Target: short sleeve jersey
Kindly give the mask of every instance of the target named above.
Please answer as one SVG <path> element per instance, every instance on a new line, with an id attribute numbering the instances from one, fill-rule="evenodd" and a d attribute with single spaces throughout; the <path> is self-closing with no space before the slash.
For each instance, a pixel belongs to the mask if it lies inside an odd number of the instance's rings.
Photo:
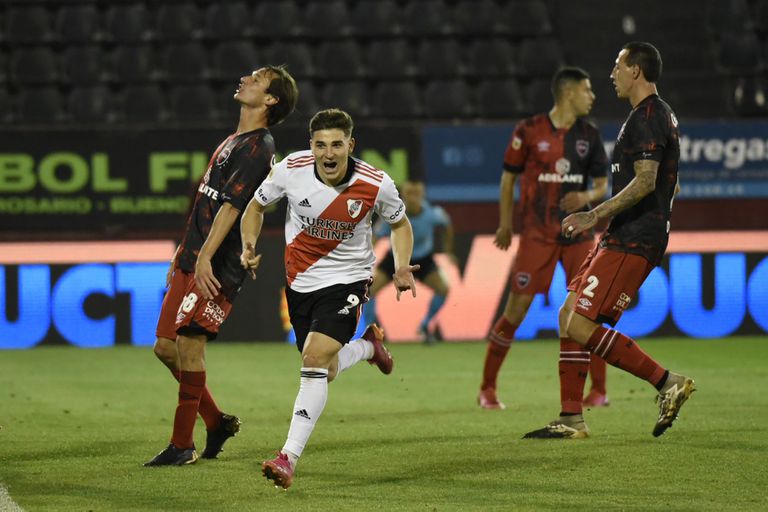
<path id="1" fill-rule="evenodd" d="M 613 154 L 612 175 L 613 179 L 612 192 L 614 196 L 623 190 L 635 177 L 634 164 L 640 160 L 652 160 L 658 162 L 655 190 L 629 209 L 622 211 L 613 218 L 602 240 L 603 245 L 625 252 L 641 255 L 655 265 L 660 263 L 668 242 L 672 204 L 677 181 L 680 152 L 678 120 L 669 106 L 655 94 L 644 99 L 632 110 L 619 133 Z"/>
<path id="2" fill-rule="evenodd" d="M 236 209 L 242 212 L 255 191 L 267 176 L 274 160 L 275 148 L 273 137 L 268 129 L 264 128 L 240 134 L 231 134 L 220 144 L 212 156 L 207 169 L 199 184 L 182 242 L 177 257 L 177 265 L 186 272 L 193 272 L 199 252 L 209 233 L 217 213 L 224 203 L 229 203 Z M 239 216 L 212 259 L 213 272 L 222 285 L 222 292 L 231 301 L 237 295 L 246 273 L 240 264 L 241 243 Z"/>
<path id="3" fill-rule="evenodd" d="M 356 158 L 349 158 L 347 174 L 337 186 L 328 186 L 321 179 L 316 169 L 313 154 L 308 150 L 290 154 L 275 166 L 269 176 L 256 191 L 255 199 L 265 207 L 287 196 L 288 204 L 285 228 L 286 247 L 285 264 L 287 283 L 293 291 L 310 292 L 336 284 L 347 284 L 370 278 L 375 258 L 372 248 L 372 216 L 375 211 L 386 223 L 396 223 L 405 216 L 405 207 L 391 178 L 384 172 Z"/>
<path id="4" fill-rule="evenodd" d="M 559 207 L 560 199 L 570 191 L 587 191 L 589 178 L 605 177 L 607 172 L 607 158 L 601 137 L 596 127 L 580 117 L 569 129 L 557 129 L 547 114 L 539 114 L 520 121 L 515 128 L 505 153 L 504 170 L 519 174 L 519 202 L 522 224 L 520 228 L 521 236 L 533 238 L 545 242 L 568 244 L 590 239 L 594 234 L 589 230 L 569 240 L 561 235 L 561 221 L 569 214 Z"/>
<path id="5" fill-rule="evenodd" d="M 433 254 L 434 250 L 434 228 L 440 226 L 446 226 L 450 224 L 450 220 L 444 209 L 437 205 L 433 205 L 427 201 L 423 201 L 419 213 L 415 214 L 406 210 L 412 227 L 414 241 L 412 259 L 417 260 L 427 257 Z M 385 222 L 377 224 L 376 235 L 380 237 L 387 236 L 392 232 L 389 224 Z"/>

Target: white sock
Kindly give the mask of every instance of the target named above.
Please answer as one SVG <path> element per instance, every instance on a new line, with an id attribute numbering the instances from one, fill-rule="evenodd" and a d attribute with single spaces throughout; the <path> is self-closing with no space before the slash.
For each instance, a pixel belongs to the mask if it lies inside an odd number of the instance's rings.
<path id="1" fill-rule="evenodd" d="M 328 396 L 328 370 L 324 368 L 301 368 L 300 388 L 294 404 L 293 415 L 287 439 L 282 450 L 292 459 L 291 454 L 296 458 L 300 457 L 318 419 L 323 411 Z M 291 463 L 295 465 L 295 459 Z"/>
<path id="2" fill-rule="evenodd" d="M 338 353 L 338 364 L 337 375 L 341 373 L 352 366 L 361 361 L 370 359 L 373 355 L 374 351 L 372 343 L 364 339 L 356 339 L 344 345 Z"/>

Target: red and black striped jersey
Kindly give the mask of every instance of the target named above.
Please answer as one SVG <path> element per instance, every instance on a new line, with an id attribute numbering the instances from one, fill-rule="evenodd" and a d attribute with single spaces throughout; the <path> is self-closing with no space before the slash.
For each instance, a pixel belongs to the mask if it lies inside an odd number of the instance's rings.
<path id="1" fill-rule="evenodd" d="M 605 177 L 607 172 L 607 158 L 601 137 L 596 127 L 580 117 L 569 129 L 557 129 L 547 114 L 542 113 L 522 120 L 517 124 L 505 153 L 504 170 L 519 174 L 519 199 L 517 204 L 522 222 L 519 230 L 522 236 L 549 242 L 568 244 L 586 240 L 594 235 L 590 230 L 574 238 L 564 238 L 561 233 L 561 221 L 569 214 L 559 207 L 560 199 L 570 191 L 587 191 L 589 178 Z"/>
<path id="2" fill-rule="evenodd" d="M 178 252 L 176 262 L 178 267 L 187 272 L 193 272 L 198 254 L 211 229 L 214 219 L 223 203 L 229 203 L 242 213 L 253 194 L 268 175 L 274 161 L 275 147 L 273 137 L 267 128 L 252 131 L 228 136 L 218 147 L 212 156 L 205 174 L 200 181 L 185 233 Z M 246 273 L 240 264 L 241 244 L 239 216 L 212 259 L 213 272 L 222 286 L 222 292 L 230 301 L 234 299 L 241 286 Z"/>
<path id="3" fill-rule="evenodd" d="M 611 248 L 644 256 L 651 264 L 658 265 L 663 257 L 668 242 L 672 204 L 677 181 L 680 152 L 678 120 L 668 104 L 654 93 L 643 100 L 632 110 L 619 133 L 613 154 L 612 173 L 612 191 L 614 196 L 623 190 L 635 177 L 634 164 L 640 160 L 652 160 L 659 163 L 657 172 L 655 189 L 632 207 L 621 212 L 613 218 L 601 242 Z"/>

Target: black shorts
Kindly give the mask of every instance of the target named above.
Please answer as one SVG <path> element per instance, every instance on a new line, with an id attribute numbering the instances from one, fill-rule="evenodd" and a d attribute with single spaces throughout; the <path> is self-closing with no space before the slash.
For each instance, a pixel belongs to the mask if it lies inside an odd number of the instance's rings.
<path id="1" fill-rule="evenodd" d="M 369 279 L 348 284 L 338 284 L 307 293 L 297 292 L 286 286 L 286 297 L 289 310 L 290 320 L 296 335 L 296 343 L 298 350 L 302 352 L 306 338 L 310 332 L 316 332 L 329 336 L 343 345 L 349 342 L 355 332 L 363 305 L 368 299 L 368 290 L 371 280 Z"/>
<path id="2" fill-rule="evenodd" d="M 415 280 L 416 279 L 423 282 L 424 280 L 429 274 L 438 269 L 433 257 L 432 252 L 429 255 L 420 259 L 411 261 L 411 265 L 420 265 L 420 269 L 414 273 Z M 395 271 L 394 257 L 392 251 L 389 251 L 384 259 L 380 263 L 378 268 L 382 270 L 391 279 Z"/>

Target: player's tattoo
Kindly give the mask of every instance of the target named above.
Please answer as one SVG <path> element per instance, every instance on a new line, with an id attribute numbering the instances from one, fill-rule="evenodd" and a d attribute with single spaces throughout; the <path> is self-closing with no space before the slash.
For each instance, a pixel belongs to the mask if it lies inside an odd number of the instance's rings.
<path id="1" fill-rule="evenodd" d="M 634 163 L 635 178 L 620 192 L 615 196 L 596 207 L 593 211 L 599 218 L 609 218 L 633 206 L 655 189 L 656 177 L 659 163 L 651 160 L 639 160 Z"/>

